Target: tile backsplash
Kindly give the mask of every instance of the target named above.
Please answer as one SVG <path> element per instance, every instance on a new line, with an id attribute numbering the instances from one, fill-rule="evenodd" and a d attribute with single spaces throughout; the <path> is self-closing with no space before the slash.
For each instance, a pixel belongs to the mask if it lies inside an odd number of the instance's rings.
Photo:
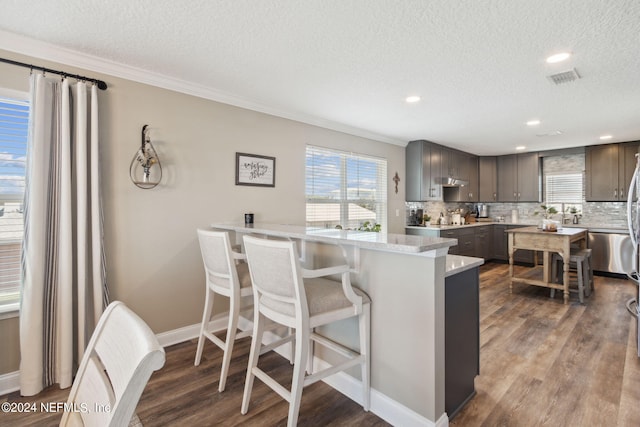
<path id="1" fill-rule="evenodd" d="M 626 202 L 583 202 L 579 224 L 594 227 L 627 228 Z M 543 218 L 533 212 L 540 211 L 540 203 L 487 203 L 489 216 L 496 222 L 501 215 L 507 222 L 511 222 L 512 210 L 517 210 L 518 222 L 536 224 Z M 449 211 L 460 209 L 464 212 L 473 211 L 474 203 L 451 203 L 435 201 L 436 202 L 406 202 L 407 218 L 411 209 L 423 209 L 425 213 L 431 216 L 433 221 L 438 218 L 441 212 L 445 214 Z M 560 220 L 563 215 L 557 214 L 552 219 Z M 564 216 L 571 222 L 572 217 L 569 213 Z"/>

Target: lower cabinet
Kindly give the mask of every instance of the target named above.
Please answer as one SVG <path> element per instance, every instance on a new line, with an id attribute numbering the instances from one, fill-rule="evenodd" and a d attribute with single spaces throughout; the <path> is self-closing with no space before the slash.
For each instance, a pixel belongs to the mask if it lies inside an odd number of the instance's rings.
<path id="1" fill-rule="evenodd" d="M 474 237 L 475 239 L 475 256 L 487 260 L 492 258 L 493 250 L 493 226 L 482 226 L 476 228 Z"/>
<path id="2" fill-rule="evenodd" d="M 476 267 L 445 278 L 445 409 L 449 418 L 452 419 L 457 414 L 467 401 L 475 395 L 474 379 L 479 373 L 479 349 L 480 345 L 479 336 L 479 269 Z"/>
<path id="3" fill-rule="evenodd" d="M 505 230 L 531 226 L 529 225 L 523 225 L 519 226 L 515 225 L 507 225 L 493 224 L 493 256 L 489 258 L 508 262 L 508 235 Z M 514 254 L 514 263 L 534 264 L 534 251 L 518 249 Z"/>
<path id="4" fill-rule="evenodd" d="M 441 230 L 435 229 L 422 229 L 416 228 L 410 229 L 406 229 L 406 234 L 438 237 L 453 238 L 458 240 L 458 245 L 449 248 L 449 254 L 477 257 L 487 260 L 495 260 L 508 262 L 508 235 L 505 231 L 513 228 L 526 227 L 531 225 L 490 224 L 485 226 L 480 226 L 468 227 L 464 226 L 457 228 Z M 522 264 L 534 264 L 534 252 L 529 250 L 517 250 L 514 255 L 514 262 Z"/>

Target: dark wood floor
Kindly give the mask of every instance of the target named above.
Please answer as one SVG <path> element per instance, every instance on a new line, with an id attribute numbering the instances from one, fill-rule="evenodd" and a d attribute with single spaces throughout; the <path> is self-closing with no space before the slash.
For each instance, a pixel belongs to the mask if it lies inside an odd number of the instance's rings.
<path id="1" fill-rule="evenodd" d="M 635 353 L 635 327 L 623 304 L 636 293 L 631 281 L 596 276 L 596 292 L 581 305 L 574 294 L 570 305 L 564 306 L 560 294 L 550 301 L 547 289 L 516 285 L 511 296 L 508 290 L 508 265 L 490 263 L 481 268 L 481 374 L 476 380 L 477 394 L 450 424 L 457 426 L 640 426 L 640 361 Z M 222 352 L 210 343 L 206 345 L 201 366 L 194 367 L 195 340 L 167 348 L 167 361 L 164 368 L 153 375 L 138 405 L 137 412 L 144 426 L 235 426 L 278 426 L 286 424 L 287 403 L 256 379 L 249 413 L 244 416 L 239 413 L 250 339 L 242 339 L 235 348 L 226 391 L 218 394 L 217 385 Z M 323 383 L 317 383 L 304 390 L 299 421 L 300 426 L 351 425 L 384 426 L 388 424 Z M 61 413 L 0 414 L 0 426 L 57 426 Z M 36 397 L 21 398 L 17 392 L 0 397 L 0 402 L 65 402 L 68 392 L 51 387 Z M 275 354 L 262 357 L 261 365 L 286 384 L 292 372 L 287 360 Z"/>

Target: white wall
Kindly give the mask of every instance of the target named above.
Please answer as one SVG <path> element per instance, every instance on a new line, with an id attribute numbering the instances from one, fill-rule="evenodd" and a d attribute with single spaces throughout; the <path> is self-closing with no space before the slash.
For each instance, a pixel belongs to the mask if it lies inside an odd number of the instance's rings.
<path id="1" fill-rule="evenodd" d="M 100 92 L 101 160 L 108 284 L 111 299 L 122 300 L 147 321 L 157 334 L 199 322 L 203 305 L 204 276 L 195 230 L 216 221 L 242 221 L 244 212 L 254 212 L 258 221 L 303 224 L 305 216 L 304 189 L 305 145 L 312 144 L 383 157 L 388 160 L 389 232 L 404 233 L 404 181 L 400 183 L 397 195 L 391 179 L 396 171 L 404 179 L 404 148 L 235 107 L 134 82 L 36 59 L 0 50 L 1 57 L 87 75 L 105 80 L 110 89 Z M 140 142 L 140 131 L 143 124 L 148 124 L 152 141 L 161 159 L 165 173 L 162 184 L 151 190 L 142 190 L 132 185 L 128 175 L 129 164 Z M 235 152 L 245 152 L 276 157 L 276 188 L 235 186 Z M 29 70 L 0 63 L 0 86 L 27 91 Z M 18 368 L 2 366 L 0 361 L 0 374 Z"/>

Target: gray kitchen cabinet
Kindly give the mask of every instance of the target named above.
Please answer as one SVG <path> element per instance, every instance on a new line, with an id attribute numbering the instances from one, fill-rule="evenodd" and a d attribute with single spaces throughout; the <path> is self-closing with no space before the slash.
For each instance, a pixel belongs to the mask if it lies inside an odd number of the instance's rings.
<path id="1" fill-rule="evenodd" d="M 479 299 L 479 268 L 475 267 L 458 273 L 445 278 L 445 409 L 450 419 L 454 418 L 466 403 L 475 393 L 474 379 L 480 372 L 480 322 Z"/>
<path id="2" fill-rule="evenodd" d="M 470 155 L 467 160 L 469 180 L 468 178 L 469 183 L 467 188 L 466 193 L 468 197 L 466 201 L 471 202 L 475 202 L 479 201 L 479 157 L 474 155 Z"/>
<path id="3" fill-rule="evenodd" d="M 492 258 L 493 252 L 493 231 L 492 226 L 483 226 L 474 228 L 475 252 L 473 256 L 481 258 L 488 260 Z"/>
<path id="4" fill-rule="evenodd" d="M 497 158 L 494 156 L 482 156 L 478 158 L 479 179 L 478 202 L 495 202 L 498 200 L 497 179 Z"/>
<path id="5" fill-rule="evenodd" d="M 444 149 L 443 152 L 447 154 L 442 158 L 448 162 L 445 176 L 462 180 L 467 182 L 464 186 L 444 187 L 443 192 L 444 201 L 451 202 L 473 202 L 478 201 L 478 157 L 467 153 L 460 152 L 453 150 Z"/>
<path id="6" fill-rule="evenodd" d="M 504 261 L 508 261 L 508 237 L 506 233 L 507 227 L 506 225 L 493 224 L 493 229 L 493 246 L 492 244 L 493 253 L 491 257 L 493 259 Z"/>
<path id="7" fill-rule="evenodd" d="M 636 164 L 635 155 L 638 151 L 638 141 L 620 144 L 609 144 L 586 147 L 585 158 L 585 195 L 586 201 L 626 201 L 628 187 Z"/>
<path id="8" fill-rule="evenodd" d="M 442 200 L 442 186 L 438 183 L 441 173 L 442 154 L 441 147 L 424 140 L 410 141 L 405 149 L 406 163 L 406 179 L 405 188 L 407 201 L 419 201 Z"/>
<path id="9" fill-rule="evenodd" d="M 476 256 L 475 243 L 475 232 L 474 228 L 468 227 L 466 228 L 462 227 L 460 228 L 445 230 L 441 230 L 440 237 L 450 238 L 454 238 L 458 240 L 458 246 L 450 247 L 449 254 L 468 256 Z"/>
<path id="10" fill-rule="evenodd" d="M 454 255 L 461 255 L 460 250 L 460 245 L 459 234 L 457 229 L 452 229 L 450 230 L 441 230 L 440 233 L 440 237 L 447 238 L 451 238 L 458 239 L 458 245 L 449 247 L 449 252 L 447 253 Z"/>
<path id="11" fill-rule="evenodd" d="M 508 261 L 508 235 L 505 230 L 524 227 L 530 226 L 528 225 L 507 225 L 493 224 L 493 259 L 504 261 Z M 534 261 L 534 251 L 530 250 L 525 250 L 519 249 L 514 254 L 514 263 L 521 263 L 533 265 Z"/>
<path id="12" fill-rule="evenodd" d="M 467 182 L 465 186 L 456 187 L 457 191 L 457 199 L 454 201 L 465 202 L 473 202 L 478 201 L 478 157 L 464 153 L 460 153 L 456 158 L 457 162 L 456 171 L 459 178 Z"/>
<path id="13" fill-rule="evenodd" d="M 520 154 L 501 156 L 497 156 L 497 163 L 498 201 L 503 202 L 540 202 L 540 166 L 538 153 L 524 153 Z"/>

